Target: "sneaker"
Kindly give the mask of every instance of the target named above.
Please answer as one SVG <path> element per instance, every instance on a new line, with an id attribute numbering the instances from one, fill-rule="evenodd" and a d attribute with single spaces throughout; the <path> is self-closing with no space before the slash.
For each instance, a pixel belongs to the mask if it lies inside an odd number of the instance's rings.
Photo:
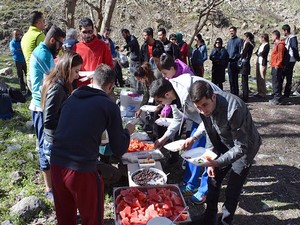
<path id="1" fill-rule="evenodd" d="M 54 201 L 53 193 L 51 189 L 50 191 L 46 192 L 45 191 L 45 196 L 48 200 L 53 201 Z"/>
<path id="2" fill-rule="evenodd" d="M 275 99 L 271 99 L 270 101 L 269 99 L 269 103 L 271 103 L 273 105 L 279 105 L 279 101 Z"/>
<path id="3" fill-rule="evenodd" d="M 185 196 L 191 196 L 195 194 L 197 192 L 198 188 L 192 189 L 187 185 L 182 185 L 180 188 L 181 193 Z"/>
<path id="4" fill-rule="evenodd" d="M 300 95 L 300 93 L 298 91 L 294 91 L 293 94 L 294 95 L 299 97 Z"/>
<path id="5" fill-rule="evenodd" d="M 191 197 L 191 202 L 196 205 L 200 205 L 204 203 L 205 203 L 206 199 L 206 195 L 205 195 L 202 193 L 198 192 L 196 193 L 192 196 Z"/>

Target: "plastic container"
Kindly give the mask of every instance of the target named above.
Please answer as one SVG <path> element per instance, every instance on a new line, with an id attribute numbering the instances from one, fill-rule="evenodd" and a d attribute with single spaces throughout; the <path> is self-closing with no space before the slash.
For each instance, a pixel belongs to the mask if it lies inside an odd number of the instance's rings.
<path id="1" fill-rule="evenodd" d="M 135 115 L 135 113 L 139 108 L 143 98 L 143 95 L 138 94 L 138 93 L 133 91 L 129 91 L 123 88 L 120 94 L 120 107 L 121 115 L 127 117 L 134 117 Z"/>
<path id="2" fill-rule="evenodd" d="M 181 193 L 178 185 L 176 184 L 165 184 L 167 185 L 150 186 L 146 186 L 128 187 L 120 187 L 114 188 L 113 195 L 114 209 L 114 213 L 115 225 L 121 225 L 121 218 L 119 214 L 116 210 L 117 208 L 116 198 L 120 195 L 121 191 L 134 188 L 139 190 L 145 193 L 147 193 L 147 190 L 152 188 L 156 188 L 158 190 L 161 188 L 167 188 L 176 194 L 180 197 L 183 203 L 183 207 L 186 207 L 186 203 Z M 191 222 L 191 218 L 189 213 L 187 209 L 187 219 L 184 221 L 176 221 L 175 225 L 176 224 L 185 224 Z M 161 225 L 167 225 L 169 224 L 161 223 Z M 157 221 L 155 220 L 154 220 L 155 223 Z M 135 224 L 138 225 L 142 225 L 140 224 Z M 148 222 L 149 223 L 151 220 L 148 221 Z M 152 221 L 150 224 L 153 222 L 153 221 Z M 172 222 L 171 220 L 170 224 Z"/>

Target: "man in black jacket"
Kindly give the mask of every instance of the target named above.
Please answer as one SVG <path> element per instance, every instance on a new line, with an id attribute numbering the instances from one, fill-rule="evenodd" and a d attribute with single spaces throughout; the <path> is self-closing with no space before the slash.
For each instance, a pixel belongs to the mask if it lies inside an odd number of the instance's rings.
<path id="1" fill-rule="evenodd" d="M 158 39 L 163 43 L 164 47 L 164 52 L 172 56 L 174 60 L 179 59 L 181 59 L 180 50 L 178 46 L 170 41 L 171 40 L 168 40 L 166 36 L 166 32 L 165 28 L 159 28 L 158 31 Z"/>
<path id="2" fill-rule="evenodd" d="M 296 61 L 300 61 L 299 53 L 298 49 L 298 45 L 297 36 L 296 36 L 293 34 L 291 34 L 291 29 L 289 25 L 288 24 L 284 24 L 282 28 L 285 38 L 286 36 L 285 43 L 285 47 L 288 49 L 290 57 L 289 63 L 287 65 L 283 70 L 283 78 L 286 78 L 286 83 L 284 91 L 284 95 L 285 97 L 289 97 L 291 93 L 293 71 Z"/>
<path id="3" fill-rule="evenodd" d="M 103 224 L 104 208 L 103 182 L 101 176 L 97 171 L 97 160 L 102 133 L 107 130 L 110 140 L 111 149 L 114 155 L 121 157 L 128 149 L 131 134 L 135 128 L 131 123 L 126 126 L 129 129 L 123 129 L 120 111 L 117 105 L 112 101 L 101 87 L 106 86 L 111 89 L 114 85 L 115 79 L 115 75 L 112 69 L 105 64 L 101 64 L 95 71 L 93 78 L 93 82 L 91 86 L 83 86 L 74 91 L 72 95 L 66 100 L 62 109 L 58 125 L 54 137 L 53 147 L 51 153 L 51 174 L 53 186 L 54 198 L 58 225 L 75 225 L 77 209 L 79 210 L 81 218 L 83 224 Z"/>
<path id="4" fill-rule="evenodd" d="M 141 64 L 145 62 L 149 62 L 151 66 L 153 71 L 156 78 L 160 78 L 162 76 L 158 69 L 159 69 L 159 66 L 156 61 L 152 58 L 153 56 L 153 52 L 160 52 L 164 53 L 164 47 L 161 41 L 153 39 L 153 29 L 150 27 L 149 27 L 143 30 L 143 36 L 144 42 L 141 48 L 141 53 L 140 60 Z"/>
<path id="5" fill-rule="evenodd" d="M 122 29 L 121 31 L 122 35 L 126 42 L 126 44 L 123 48 L 130 52 L 130 86 L 135 89 L 138 89 L 137 85 L 137 81 L 135 80 L 134 75 L 135 70 L 140 64 L 140 46 L 137 39 L 134 35 L 131 35 L 128 29 Z"/>

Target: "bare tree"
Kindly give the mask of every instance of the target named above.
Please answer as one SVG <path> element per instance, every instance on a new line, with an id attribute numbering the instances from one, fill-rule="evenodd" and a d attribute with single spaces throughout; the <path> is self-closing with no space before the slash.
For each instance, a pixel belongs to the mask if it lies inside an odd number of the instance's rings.
<path id="1" fill-rule="evenodd" d="M 110 27 L 112 17 L 114 9 L 116 4 L 116 0 L 106 0 L 104 10 L 104 16 L 102 21 L 100 33 L 101 32 L 102 34 L 105 28 L 106 27 Z"/>
<path id="2" fill-rule="evenodd" d="M 94 26 L 97 32 L 99 32 L 100 31 L 103 18 L 103 0 L 97 0 L 97 3 L 94 3 L 88 0 L 84 0 L 85 3 L 89 6 L 89 10 L 91 15 L 91 18 L 94 22 Z M 94 11 L 96 12 L 96 16 L 95 18 Z"/>
<path id="3" fill-rule="evenodd" d="M 195 36 L 201 31 L 206 24 L 209 19 L 212 15 L 213 14 L 217 12 L 217 7 L 221 5 L 226 0 L 207 0 L 201 10 L 200 8 L 198 14 L 198 19 L 196 25 L 195 23 L 194 33 L 193 33 L 189 42 L 189 46 L 191 46 Z"/>
<path id="4" fill-rule="evenodd" d="M 65 7 L 64 8 L 65 20 L 62 19 L 62 21 L 66 24 L 67 28 L 74 28 L 74 21 L 75 21 L 74 17 L 77 1 L 78 0 L 65 0 L 65 4 L 64 2 Z"/>
<path id="5" fill-rule="evenodd" d="M 90 14 L 93 21 L 94 21 L 94 25 L 97 32 L 99 32 L 103 33 L 105 27 L 110 27 L 112 16 L 116 4 L 116 0 L 98 0 L 95 2 L 94 0 L 93 2 L 90 0 L 83 0 L 89 7 Z"/>

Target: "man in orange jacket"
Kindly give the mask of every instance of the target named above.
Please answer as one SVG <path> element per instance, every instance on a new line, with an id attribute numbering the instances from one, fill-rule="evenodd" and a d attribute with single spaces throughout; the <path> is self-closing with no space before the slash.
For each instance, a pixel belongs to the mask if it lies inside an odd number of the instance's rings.
<path id="1" fill-rule="evenodd" d="M 272 81 L 273 99 L 269 100 L 270 103 L 274 105 L 278 105 L 282 96 L 282 91 L 283 79 L 282 74 L 283 66 L 283 62 L 285 47 L 285 42 L 281 40 L 280 39 L 280 33 L 277 29 L 272 32 L 272 39 L 274 43 L 274 44 L 271 55 L 271 69 Z"/>

